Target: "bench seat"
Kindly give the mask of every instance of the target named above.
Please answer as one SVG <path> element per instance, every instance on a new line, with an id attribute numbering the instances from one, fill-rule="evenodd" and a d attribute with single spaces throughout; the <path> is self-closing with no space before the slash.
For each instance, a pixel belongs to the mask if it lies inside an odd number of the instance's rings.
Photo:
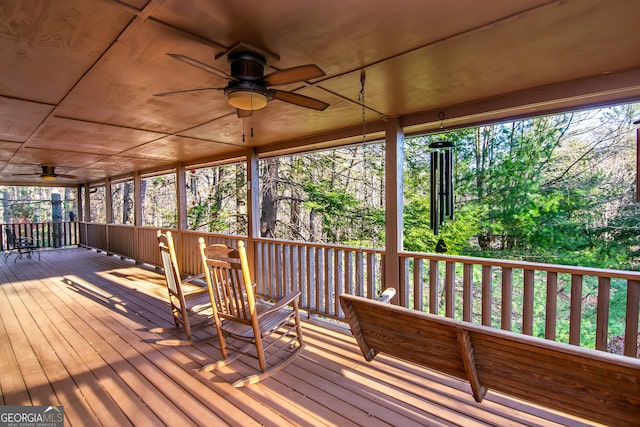
<path id="1" fill-rule="evenodd" d="M 640 425 L 640 360 L 632 358 L 574 346 L 455 320 L 343 293 L 340 297 L 341 305 L 352 332 L 366 360 L 371 362 L 379 352 L 416 363 L 468 381 L 475 400 L 481 402 L 487 390 L 491 389 L 515 396 L 531 402 L 605 424 L 620 426 Z"/>

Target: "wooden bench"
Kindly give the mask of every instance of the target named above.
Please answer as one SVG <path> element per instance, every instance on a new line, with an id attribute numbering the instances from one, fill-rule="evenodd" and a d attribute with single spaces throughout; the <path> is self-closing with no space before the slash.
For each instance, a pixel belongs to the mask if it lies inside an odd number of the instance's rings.
<path id="1" fill-rule="evenodd" d="M 383 353 L 416 363 L 468 381 L 475 400 L 481 402 L 489 388 L 544 406 L 610 425 L 640 425 L 640 360 L 599 351 L 587 349 L 437 316 L 356 296 L 341 294 L 340 300 L 343 311 L 365 359 L 372 362 L 377 353 Z"/>

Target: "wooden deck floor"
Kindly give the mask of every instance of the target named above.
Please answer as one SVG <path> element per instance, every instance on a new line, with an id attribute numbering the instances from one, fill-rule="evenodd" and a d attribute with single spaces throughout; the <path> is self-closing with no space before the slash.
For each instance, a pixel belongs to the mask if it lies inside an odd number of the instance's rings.
<path id="1" fill-rule="evenodd" d="M 42 252 L 41 260 L 21 259 L 0 264 L 0 405 L 64 405 L 65 425 L 145 426 L 168 425 L 229 425 L 382 426 L 587 425 L 575 419 L 527 404 L 490 391 L 482 404 L 477 404 L 469 394 L 469 385 L 444 375 L 390 358 L 381 357 L 370 363 L 365 363 L 352 336 L 317 321 L 304 321 L 304 332 L 308 345 L 300 357 L 284 371 L 256 385 L 235 390 L 230 383 L 253 370 L 253 360 L 238 361 L 215 373 L 202 373 L 199 369 L 219 356 L 219 350 L 211 342 L 185 347 L 160 346 L 152 342 L 162 336 L 148 332 L 149 328 L 171 326 L 162 275 L 117 258 L 83 248 Z"/>

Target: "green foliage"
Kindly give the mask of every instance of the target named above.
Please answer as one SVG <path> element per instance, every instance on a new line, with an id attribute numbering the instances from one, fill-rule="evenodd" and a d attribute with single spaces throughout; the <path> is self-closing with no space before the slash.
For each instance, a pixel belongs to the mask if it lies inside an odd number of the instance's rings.
<path id="1" fill-rule="evenodd" d="M 464 248 L 468 247 L 469 241 L 478 231 L 483 218 L 485 214 L 481 207 L 469 205 L 461 207 L 457 212 L 456 220 L 446 222 L 440 230 L 437 237 L 430 228 L 430 208 L 428 199 L 424 197 L 415 197 L 408 200 L 405 205 L 404 218 L 404 249 L 408 251 L 432 253 L 436 251 L 436 246 L 439 239 L 443 239 L 446 245 L 448 254 L 460 254 Z"/>
<path id="2" fill-rule="evenodd" d="M 337 191 L 330 186 L 326 179 L 314 184 L 307 179 L 303 181 L 302 187 L 307 197 L 302 206 L 306 209 L 321 217 L 322 227 L 323 232 L 329 241 L 342 243 L 346 242 L 368 244 L 381 240 L 380 230 L 384 228 L 384 209 L 374 209 L 361 206 L 357 199 L 351 193 Z M 358 227 L 353 227 L 354 223 L 358 223 Z"/>
<path id="3" fill-rule="evenodd" d="M 10 205 L 10 214 L 12 218 L 21 219 L 29 219 L 29 220 L 33 219 L 34 213 L 34 208 L 31 204 L 21 203 L 17 203 Z"/>

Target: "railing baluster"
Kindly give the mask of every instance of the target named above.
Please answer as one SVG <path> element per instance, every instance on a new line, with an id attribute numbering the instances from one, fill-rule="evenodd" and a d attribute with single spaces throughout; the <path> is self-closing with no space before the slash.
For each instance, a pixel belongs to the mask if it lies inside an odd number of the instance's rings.
<path id="1" fill-rule="evenodd" d="M 367 254 L 367 290 L 366 297 L 371 298 L 375 296 L 376 272 L 376 259 L 374 253 L 371 252 Z"/>
<path id="2" fill-rule="evenodd" d="M 312 247 L 308 251 L 307 255 L 308 263 L 308 279 L 309 289 L 308 293 L 309 303 L 309 308 L 313 310 L 318 310 L 317 294 L 318 282 L 318 278 L 316 272 L 316 268 L 317 252 L 316 248 Z"/>
<path id="3" fill-rule="evenodd" d="M 346 281 L 345 286 L 345 292 L 349 294 L 354 294 L 354 250 L 349 250 L 345 252 L 345 277 Z"/>
<path id="4" fill-rule="evenodd" d="M 627 284 L 627 300 L 626 313 L 625 336 L 624 355 L 632 357 L 637 357 L 638 353 L 638 321 L 640 297 L 640 281 L 629 280 Z"/>
<path id="5" fill-rule="evenodd" d="M 463 321 L 472 322 L 473 298 L 473 264 L 464 263 L 463 270 Z"/>
<path id="6" fill-rule="evenodd" d="M 482 324 L 486 326 L 492 326 L 492 267 L 488 265 L 483 265 L 482 268 Z"/>
<path id="7" fill-rule="evenodd" d="M 609 314 L 610 292 L 610 278 L 606 277 L 600 277 L 598 281 L 597 314 L 596 315 L 596 326 L 595 349 L 603 351 L 607 351 L 608 343 L 608 328 Z"/>
<path id="8" fill-rule="evenodd" d="M 431 260 L 429 270 L 429 312 L 432 314 L 438 314 L 438 294 L 439 276 L 440 278 L 439 269 L 439 264 L 437 260 Z"/>
<path id="9" fill-rule="evenodd" d="M 534 299 L 534 295 L 535 271 L 530 269 L 525 269 L 523 273 L 523 308 L 522 331 L 523 334 L 529 335 L 533 335 L 533 321 Z"/>
<path id="10" fill-rule="evenodd" d="M 264 247 L 264 261 L 265 269 L 264 273 L 263 292 L 267 295 L 271 295 L 271 283 L 272 271 L 275 267 L 273 263 L 271 258 L 272 248 L 272 243 L 266 243 Z"/>
<path id="11" fill-rule="evenodd" d="M 277 291 L 278 287 L 279 277 L 282 273 L 282 268 L 280 254 L 278 250 L 282 246 L 278 243 L 274 243 L 270 245 L 270 267 L 269 294 L 274 297 L 277 297 Z"/>
<path id="12" fill-rule="evenodd" d="M 573 274 L 571 278 L 571 298 L 570 307 L 569 344 L 580 346 L 581 338 L 581 324 L 582 302 L 583 275 Z"/>
<path id="13" fill-rule="evenodd" d="M 306 255 L 306 246 L 299 246 L 298 249 L 297 265 L 294 265 L 294 269 L 298 270 L 298 280 L 299 280 L 297 289 L 301 291 L 301 307 L 308 307 L 308 290 L 309 288 L 307 280 L 307 271 L 308 265 Z"/>
<path id="14" fill-rule="evenodd" d="M 325 254 L 326 250 L 323 248 L 319 248 L 316 252 L 316 275 L 317 279 L 316 294 L 316 303 L 318 311 L 322 310 L 324 301 L 325 290 L 326 282 L 327 282 L 325 272 Z"/>
<path id="15" fill-rule="evenodd" d="M 423 266 L 423 259 L 414 259 L 413 285 L 414 305 L 414 309 L 422 311 L 424 310 L 423 301 L 424 297 Z M 406 259 L 407 263 L 408 265 L 408 259 Z"/>
<path id="16" fill-rule="evenodd" d="M 447 261 L 445 269 L 445 316 L 450 318 L 454 318 L 455 316 L 455 262 Z"/>
<path id="17" fill-rule="evenodd" d="M 556 337 L 556 327 L 557 305 L 557 272 L 548 272 L 547 275 L 546 310 L 545 338 L 551 340 L 555 341 Z"/>
<path id="18" fill-rule="evenodd" d="M 256 287 L 256 292 L 259 294 L 263 294 L 263 280 L 262 275 L 265 270 L 265 265 L 263 264 L 263 260 L 262 256 L 263 252 L 263 247 L 264 243 L 260 242 L 254 242 L 254 246 L 255 250 L 254 255 L 254 263 L 250 267 L 254 267 L 256 271 L 253 271 L 253 279 L 255 283 Z M 140 236 L 141 239 L 139 245 L 141 248 L 145 246 L 140 244 L 145 239 Z M 209 245 L 211 244 L 210 239 L 205 238 L 206 244 Z"/>
<path id="19" fill-rule="evenodd" d="M 298 246 L 291 246 L 291 268 L 290 266 L 291 274 L 291 286 L 290 291 L 296 291 L 300 289 L 300 276 L 299 253 L 302 247 Z"/>
<path id="20" fill-rule="evenodd" d="M 281 288 L 281 295 L 278 295 L 279 298 L 285 295 L 292 290 L 293 281 L 291 276 L 292 272 L 290 263 L 291 263 L 291 244 L 287 244 L 282 246 L 282 255 L 283 259 L 282 264 L 283 264 L 282 275 L 283 282 Z"/>
<path id="21" fill-rule="evenodd" d="M 344 250 L 336 250 L 335 253 L 334 271 L 335 283 L 334 291 L 332 294 L 331 298 L 333 306 L 333 313 L 343 316 L 340 310 L 339 298 L 337 297 L 343 292 L 344 288 L 344 277 L 342 273 L 344 266 Z"/>
<path id="22" fill-rule="evenodd" d="M 364 296 L 365 294 L 364 289 L 365 291 L 365 261 L 364 252 L 360 250 L 356 252 L 356 276 L 355 291 L 355 295 L 360 296 Z"/>
<path id="23" fill-rule="evenodd" d="M 397 292 L 398 300 L 398 305 L 405 307 L 409 307 L 409 295 L 408 291 L 409 287 L 408 281 L 409 273 L 409 261 L 405 259 L 400 261 L 400 265 L 399 272 L 400 276 L 398 284 L 398 294 Z M 389 287 L 389 284 L 386 285 Z"/>
<path id="24" fill-rule="evenodd" d="M 382 254 L 380 254 L 379 264 L 380 274 L 380 284 L 382 288 L 384 286 L 385 270 L 385 256 L 383 252 Z M 374 285 L 375 289 L 373 294 L 375 297 L 378 286 L 376 281 Z"/>
<path id="25" fill-rule="evenodd" d="M 513 278 L 513 272 L 512 268 L 504 267 L 502 269 L 502 284 L 501 307 L 501 329 L 511 331 L 512 329 L 512 312 L 513 290 L 512 280 Z"/>

